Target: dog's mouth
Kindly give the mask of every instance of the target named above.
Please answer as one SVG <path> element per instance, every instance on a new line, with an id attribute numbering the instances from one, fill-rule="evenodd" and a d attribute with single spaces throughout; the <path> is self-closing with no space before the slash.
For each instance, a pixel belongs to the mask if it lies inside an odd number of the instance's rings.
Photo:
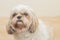
<path id="1" fill-rule="evenodd" d="M 17 20 L 16 24 L 18 25 L 23 24 L 23 21 L 21 20 Z"/>
<path id="2" fill-rule="evenodd" d="M 15 23 L 15 28 L 16 28 L 20 29 L 25 28 L 24 24 L 22 20 L 17 20 L 16 25 Z"/>
<path id="3" fill-rule="evenodd" d="M 17 20 L 17 22 L 24 22 L 21 20 Z"/>

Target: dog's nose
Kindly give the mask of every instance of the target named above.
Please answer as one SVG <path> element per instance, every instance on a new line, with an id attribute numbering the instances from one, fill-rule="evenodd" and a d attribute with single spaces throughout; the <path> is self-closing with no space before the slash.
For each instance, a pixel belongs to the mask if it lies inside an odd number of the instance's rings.
<path id="1" fill-rule="evenodd" d="M 22 16 L 18 16 L 17 19 L 20 19 L 21 17 Z"/>

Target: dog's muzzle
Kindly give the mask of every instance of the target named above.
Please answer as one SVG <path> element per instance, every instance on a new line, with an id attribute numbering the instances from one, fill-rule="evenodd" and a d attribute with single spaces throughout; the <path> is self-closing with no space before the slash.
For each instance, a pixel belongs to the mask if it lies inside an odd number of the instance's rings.
<path id="1" fill-rule="evenodd" d="M 19 28 L 20 29 L 25 28 L 24 24 L 22 20 L 17 20 L 16 25 L 15 23 L 15 28 Z"/>
<path id="2" fill-rule="evenodd" d="M 17 20 L 17 22 L 24 22 L 21 20 Z"/>

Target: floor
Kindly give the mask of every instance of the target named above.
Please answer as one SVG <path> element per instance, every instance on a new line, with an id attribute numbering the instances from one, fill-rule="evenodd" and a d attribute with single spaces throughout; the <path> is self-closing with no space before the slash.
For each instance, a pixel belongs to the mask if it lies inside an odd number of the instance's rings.
<path id="1" fill-rule="evenodd" d="M 51 40 L 60 40 L 60 17 L 38 17 L 41 19 L 47 24 L 49 24 L 52 31 L 51 33 L 52 37 L 51 35 Z M 0 40 L 13 40 L 13 36 L 12 35 L 8 35 L 6 31 L 6 25 L 8 21 L 8 18 L 6 17 L 0 17 Z"/>

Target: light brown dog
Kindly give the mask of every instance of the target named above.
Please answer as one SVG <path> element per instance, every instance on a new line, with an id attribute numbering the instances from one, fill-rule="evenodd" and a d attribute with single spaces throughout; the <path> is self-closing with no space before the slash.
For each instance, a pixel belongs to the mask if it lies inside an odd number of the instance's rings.
<path id="1" fill-rule="evenodd" d="M 42 21 L 38 20 L 38 19 L 35 15 L 33 11 L 30 7 L 24 5 L 20 5 L 14 8 L 13 9 L 11 12 L 12 13 L 10 17 L 10 19 L 7 26 L 7 32 L 10 34 L 14 35 L 14 39 L 17 40 L 48 40 L 49 38 L 49 34 L 45 26 Z"/>

